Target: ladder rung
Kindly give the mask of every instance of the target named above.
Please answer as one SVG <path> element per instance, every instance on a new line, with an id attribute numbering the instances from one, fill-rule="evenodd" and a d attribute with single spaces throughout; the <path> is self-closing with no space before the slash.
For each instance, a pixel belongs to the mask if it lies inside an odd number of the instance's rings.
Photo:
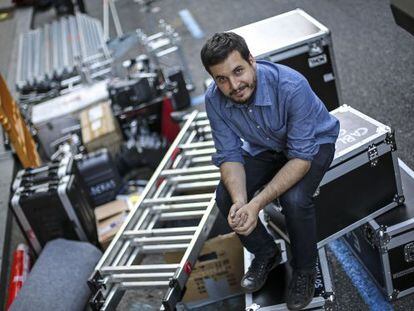
<path id="1" fill-rule="evenodd" d="M 174 276 L 175 272 L 165 272 L 161 273 L 131 273 L 115 274 L 111 275 L 109 279 L 107 280 L 111 283 L 116 283 L 128 281 L 163 281 L 161 280 L 167 281 Z"/>
<path id="2" fill-rule="evenodd" d="M 180 235 L 178 236 L 173 236 L 149 237 L 135 238 L 132 240 L 132 244 L 137 245 L 152 245 L 156 243 L 160 244 L 164 244 L 185 243 L 189 243 L 194 235 Z"/>
<path id="3" fill-rule="evenodd" d="M 103 276 L 111 274 L 120 273 L 137 273 L 154 272 L 158 273 L 159 272 L 175 272 L 178 267 L 179 269 L 180 265 L 178 264 L 156 264 L 152 265 L 142 265 L 120 266 L 110 266 L 101 268 L 100 272 Z"/>
<path id="4" fill-rule="evenodd" d="M 175 244 L 155 245 L 145 245 L 141 247 L 143 253 L 156 253 L 171 252 L 184 251 L 188 248 L 190 244 L 188 243 L 182 244 Z"/>
<path id="5" fill-rule="evenodd" d="M 221 176 L 219 172 L 215 172 L 217 173 L 210 173 L 198 174 L 183 176 L 179 176 L 171 177 L 169 180 L 169 181 L 174 182 L 180 182 L 193 181 L 212 180 L 219 180 Z"/>
<path id="6" fill-rule="evenodd" d="M 196 203 L 182 204 L 162 205 L 158 206 L 153 206 L 152 209 L 155 212 L 167 212 L 182 211 L 186 211 L 205 210 L 208 206 L 209 202 L 204 202 L 200 203 Z"/>
<path id="7" fill-rule="evenodd" d="M 214 141 L 204 141 L 200 142 L 197 142 L 185 144 L 180 145 L 179 148 L 183 150 L 185 150 L 197 148 L 206 148 L 213 147 L 214 145 Z"/>
<path id="8" fill-rule="evenodd" d="M 176 212 L 164 213 L 160 214 L 160 216 L 159 220 L 164 221 L 176 220 L 193 219 L 200 218 L 204 215 L 205 211 L 189 211 L 185 212 Z"/>
<path id="9" fill-rule="evenodd" d="M 158 281 L 148 282 L 142 281 L 144 282 L 125 282 L 119 283 L 119 288 L 122 289 L 128 290 L 135 289 L 149 288 L 158 287 L 169 287 L 170 282 L 168 281 Z"/>
<path id="10" fill-rule="evenodd" d="M 207 163 L 211 163 L 212 159 L 211 161 L 211 156 L 202 156 L 198 157 L 195 157 L 191 159 L 191 163 L 194 164 Z"/>
<path id="11" fill-rule="evenodd" d="M 211 200 L 211 198 L 215 195 L 211 193 L 209 194 L 201 194 L 189 195 L 175 196 L 163 198 L 158 198 L 146 199 L 142 202 L 144 205 L 155 204 L 169 203 L 180 202 L 185 202 L 204 201 Z"/>
<path id="12" fill-rule="evenodd" d="M 216 166 L 212 165 L 208 165 L 204 166 L 188 168 L 184 168 L 174 169 L 165 170 L 160 173 L 160 176 L 168 176 L 187 175 L 201 173 L 210 173 L 219 171 L 219 170 Z M 210 161 L 211 162 L 211 157 L 207 157 L 210 158 L 209 162 Z M 193 157 L 192 161 L 195 159 Z"/>
<path id="13" fill-rule="evenodd" d="M 189 183 L 185 183 L 177 184 L 175 189 L 178 190 L 182 191 L 189 190 L 208 189 L 213 188 L 213 190 L 216 188 L 219 183 L 219 180 L 214 180 L 212 181 L 195 182 Z"/>
<path id="14" fill-rule="evenodd" d="M 192 156 L 190 157 L 199 156 L 203 156 L 210 155 L 216 152 L 216 149 L 214 148 L 208 148 L 206 149 L 198 149 L 185 151 L 184 154 L 186 156 Z"/>
<path id="15" fill-rule="evenodd" d="M 210 124 L 208 119 L 204 119 L 206 120 L 198 120 L 192 123 L 191 125 L 195 127 L 198 127 L 209 126 Z"/>
<path id="16" fill-rule="evenodd" d="M 167 228 L 154 229 L 142 230 L 128 230 L 124 231 L 123 236 L 130 237 L 138 237 L 159 236 L 166 236 L 182 234 L 184 235 L 187 234 L 194 234 L 197 229 L 197 227 L 192 226 L 194 227 L 189 227 Z"/>

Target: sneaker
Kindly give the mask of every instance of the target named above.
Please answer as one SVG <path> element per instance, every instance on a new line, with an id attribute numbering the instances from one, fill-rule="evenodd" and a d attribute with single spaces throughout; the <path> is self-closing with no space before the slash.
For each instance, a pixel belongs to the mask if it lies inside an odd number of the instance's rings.
<path id="1" fill-rule="evenodd" d="M 306 307 L 310 303 L 314 296 L 316 272 L 315 271 L 309 272 L 305 272 L 298 270 L 294 270 L 288 289 L 287 306 L 289 310 L 300 310 Z"/>
<path id="2" fill-rule="evenodd" d="M 244 290 L 244 291 L 249 293 L 257 291 L 262 288 L 266 281 L 268 275 L 270 271 L 276 267 L 282 261 L 282 256 L 280 250 L 277 248 L 275 255 L 271 256 L 256 256 L 253 260 L 248 270 L 241 280 L 241 286 Z"/>

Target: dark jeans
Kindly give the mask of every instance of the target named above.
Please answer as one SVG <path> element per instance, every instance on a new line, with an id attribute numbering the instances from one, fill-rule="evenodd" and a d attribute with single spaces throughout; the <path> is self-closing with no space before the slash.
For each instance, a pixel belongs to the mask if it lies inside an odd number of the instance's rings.
<path id="1" fill-rule="evenodd" d="M 323 177 L 333 159 L 335 148 L 335 144 L 323 144 L 311 163 L 311 168 L 302 179 L 279 198 L 286 220 L 287 229 L 291 243 L 292 259 L 291 265 L 294 269 L 309 270 L 314 269 L 316 263 L 317 253 L 317 242 L 315 209 L 313 196 Z M 289 160 L 281 153 L 266 151 L 254 157 L 248 156 L 244 156 L 246 177 L 246 187 L 248 200 L 250 201 L 256 192 L 271 180 L 275 175 L 284 165 Z M 247 236 L 239 235 L 241 242 L 249 251 L 257 256 L 273 253 L 275 248 L 275 244 L 272 237 L 266 230 L 260 219 L 255 229 Z M 216 196 L 216 202 L 222 214 L 227 218 L 229 210 L 232 204 L 231 197 L 221 181 L 217 187 Z"/>

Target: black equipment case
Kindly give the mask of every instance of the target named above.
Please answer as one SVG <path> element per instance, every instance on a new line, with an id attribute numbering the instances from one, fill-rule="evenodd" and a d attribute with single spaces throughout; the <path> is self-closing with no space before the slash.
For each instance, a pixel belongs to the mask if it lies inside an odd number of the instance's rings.
<path id="1" fill-rule="evenodd" d="M 340 122 L 340 132 L 336 145 L 335 157 L 328 171 L 325 175 L 314 195 L 317 219 L 318 241 L 318 248 L 388 211 L 404 202 L 398 160 L 395 152 L 396 148 L 394 133 L 390 128 L 350 107 L 344 105 L 331 112 Z M 276 204 L 270 204 L 265 209 L 270 226 L 282 236 L 287 238 L 284 222 L 284 216 L 279 212 L 283 209 Z"/>
<path id="2" fill-rule="evenodd" d="M 414 178 L 414 172 L 400 160 L 401 173 L 403 189 L 405 194 L 406 203 L 372 220 L 358 228 L 346 234 L 344 240 L 389 300 L 393 300 L 404 296 L 414 292 Z"/>
<path id="3" fill-rule="evenodd" d="M 99 149 L 101 150 L 84 155 L 76 156 L 76 162 L 79 173 L 84 181 L 89 192 L 91 198 L 95 207 L 114 200 L 122 185 L 120 176 L 116 166 L 112 158 L 107 149 Z"/>
<path id="4" fill-rule="evenodd" d="M 341 105 L 340 90 L 335 63 L 331 37 L 329 29 L 316 20 L 301 9 L 297 9 L 292 11 L 269 18 L 238 28 L 231 30 L 241 36 L 245 39 L 253 56 L 257 59 L 261 59 L 286 65 L 298 71 L 305 76 L 314 91 L 330 111 Z"/>
<path id="5" fill-rule="evenodd" d="M 75 240 L 88 241 L 96 245 L 98 245 L 95 217 L 93 210 L 90 206 L 84 190 L 77 182 L 74 175 L 67 175 L 58 180 L 25 188 L 19 188 L 14 194 L 11 201 L 11 207 L 27 239 L 30 243 L 34 251 L 39 254 L 43 246 L 50 240 L 61 237 Z"/>
<path id="6" fill-rule="evenodd" d="M 246 311 L 254 311 L 261 310 L 266 311 L 287 310 L 286 303 L 286 297 L 288 285 L 292 273 L 292 269 L 288 262 L 286 244 L 284 240 L 280 239 L 275 241 L 279 246 L 282 252 L 282 263 L 270 272 L 263 288 L 255 293 L 250 293 L 245 295 Z M 316 268 L 317 274 L 315 284 L 315 292 L 314 297 L 307 308 L 314 310 L 323 310 L 328 304 L 334 300 L 334 293 L 332 285 L 331 276 L 326 255 L 325 248 L 321 248 L 318 252 L 318 260 Z M 254 255 L 244 249 L 244 254 L 245 271 L 246 273 L 254 257 Z"/>
<path id="7" fill-rule="evenodd" d="M 88 192 L 88 188 L 75 163 L 73 155 L 66 154 L 61 158 L 50 162 L 45 165 L 35 168 L 28 168 L 20 170 L 17 174 L 12 185 L 12 190 L 15 191 L 19 188 L 25 188 L 47 183 L 59 182 L 64 176 L 73 175 L 80 187 L 84 190 L 83 192 L 85 199 L 89 202 L 89 206 L 93 209 L 94 204 Z"/>

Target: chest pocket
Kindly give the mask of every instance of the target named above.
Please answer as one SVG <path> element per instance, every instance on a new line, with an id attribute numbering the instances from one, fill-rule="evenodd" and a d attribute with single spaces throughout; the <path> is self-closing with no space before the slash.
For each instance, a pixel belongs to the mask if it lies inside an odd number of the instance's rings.
<path id="1" fill-rule="evenodd" d="M 277 139 L 281 142 L 283 143 L 286 141 L 287 133 L 287 128 L 285 124 L 280 127 L 275 129 L 271 128 L 271 135 Z"/>
<path id="2" fill-rule="evenodd" d="M 287 129 L 286 125 L 287 124 L 280 120 L 280 119 L 277 115 L 271 114 L 264 114 L 263 116 L 266 124 L 266 128 L 272 136 L 274 136 L 280 140 L 285 140 L 286 136 Z"/>

